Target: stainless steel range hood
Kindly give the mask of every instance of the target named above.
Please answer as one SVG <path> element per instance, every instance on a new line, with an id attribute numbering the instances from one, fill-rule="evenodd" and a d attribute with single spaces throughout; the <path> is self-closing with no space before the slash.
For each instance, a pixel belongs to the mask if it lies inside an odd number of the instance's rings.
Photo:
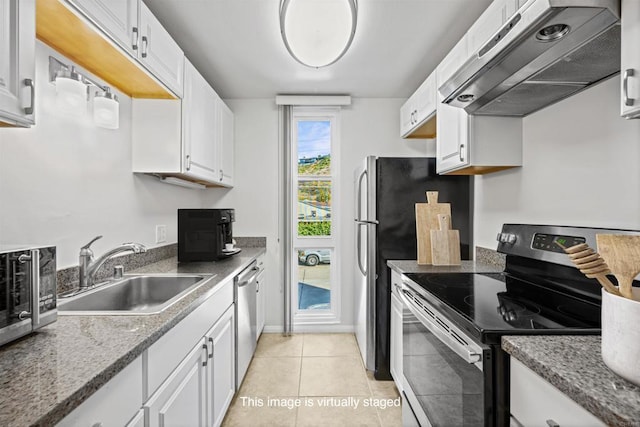
<path id="1" fill-rule="evenodd" d="M 620 0 L 532 0 L 526 4 L 447 81 L 439 89 L 445 103 L 462 108 L 469 114 L 501 116 L 525 116 L 578 92 L 595 83 L 612 76 L 620 71 Z"/>

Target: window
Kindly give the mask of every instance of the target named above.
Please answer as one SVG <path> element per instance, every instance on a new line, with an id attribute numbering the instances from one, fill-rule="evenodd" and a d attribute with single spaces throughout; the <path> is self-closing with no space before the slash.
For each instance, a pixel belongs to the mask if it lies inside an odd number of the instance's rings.
<path id="1" fill-rule="evenodd" d="M 337 143 L 338 109 L 303 108 L 293 108 L 291 165 L 293 211 L 291 215 L 292 219 L 293 253 L 294 258 L 292 276 L 298 283 L 292 290 L 292 307 L 294 311 L 294 323 L 325 323 L 338 321 L 340 291 L 337 280 L 338 276 L 337 234 L 338 224 L 332 212 L 338 191 L 336 177 L 337 169 L 336 147 Z"/>

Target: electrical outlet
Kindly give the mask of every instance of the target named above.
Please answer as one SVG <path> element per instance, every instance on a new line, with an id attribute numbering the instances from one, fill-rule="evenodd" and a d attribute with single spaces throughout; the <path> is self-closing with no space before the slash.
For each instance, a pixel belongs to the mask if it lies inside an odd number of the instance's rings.
<path id="1" fill-rule="evenodd" d="M 156 243 L 161 243 L 166 242 L 167 237 L 166 226 L 167 225 L 156 225 Z"/>

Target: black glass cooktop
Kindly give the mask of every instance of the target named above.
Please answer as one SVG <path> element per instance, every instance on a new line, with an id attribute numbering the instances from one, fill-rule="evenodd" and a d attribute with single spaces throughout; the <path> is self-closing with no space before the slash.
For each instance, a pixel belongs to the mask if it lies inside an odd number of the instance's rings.
<path id="1" fill-rule="evenodd" d="M 492 274 L 470 273 L 433 274 L 427 273 L 410 273 L 405 275 L 439 302 L 438 306 L 445 309 L 447 317 L 462 316 L 463 320 L 473 325 L 482 335 L 493 332 L 516 333 L 531 333 L 535 330 L 544 330 L 544 333 L 581 330 L 600 330 L 600 303 L 520 280 L 503 273 Z M 455 322 L 459 319 L 451 318 Z"/>

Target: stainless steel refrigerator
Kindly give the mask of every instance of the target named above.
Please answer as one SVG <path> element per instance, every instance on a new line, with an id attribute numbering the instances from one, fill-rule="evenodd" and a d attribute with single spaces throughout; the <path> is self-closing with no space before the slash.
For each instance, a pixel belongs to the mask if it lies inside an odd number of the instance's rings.
<path id="1" fill-rule="evenodd" d="M 355 242 L 357 258 L 354 275 L 354 309 L 357 341 L 367 369 L 373 371 L 376 379 L 390 379 L 389 363 L 390 347 L 390 273 L 386 264 L 388 260 L 415 260 L 417 248 L 415 214 L 415 203 L 426 202 L 426 191 L 439 191 L 439 203 L 450 203 L 452 212 L 452 227 L 460 231 L 461 259 L 471 259 L 472 249 L 473 177 L 437 175 L 435 158 L 391 158 L 367 156 L 355 172 L 356 212 Z"/>

